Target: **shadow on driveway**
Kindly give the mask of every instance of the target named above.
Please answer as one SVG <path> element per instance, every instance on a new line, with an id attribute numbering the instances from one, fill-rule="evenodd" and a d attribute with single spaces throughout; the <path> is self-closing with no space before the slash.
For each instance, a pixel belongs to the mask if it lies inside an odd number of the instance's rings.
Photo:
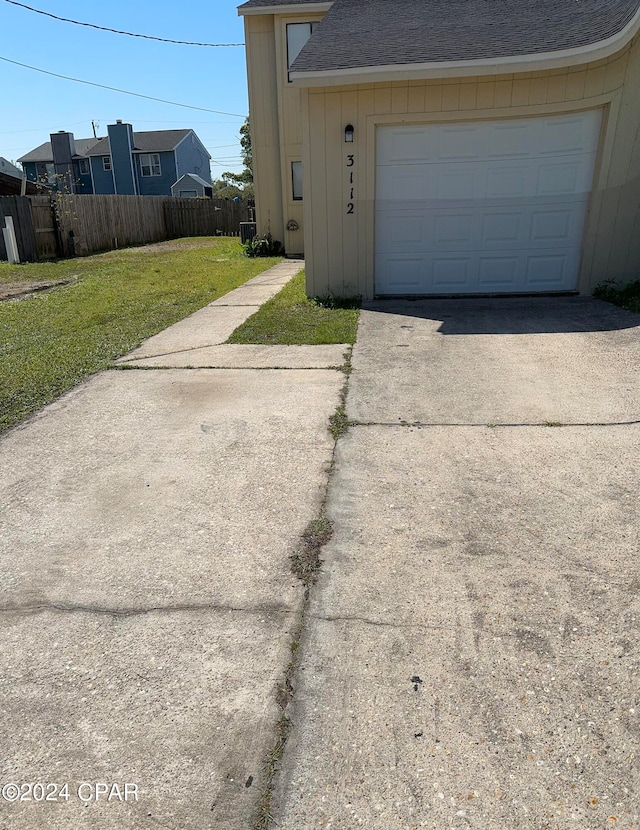
<path id="1" fill-rule="evenodd" d="M 640 316 L 616 307 L 604 302 L 583 297 L 521 297 L 517 298 L 396 299 L 378 300 L 363 304 L 363 309 L 382 314 L 398 315 L 432 321 L 439 321 L 438 333 L 446 335 L 563 333 L 618 330 L 630 328 L 640 325 Z"/>

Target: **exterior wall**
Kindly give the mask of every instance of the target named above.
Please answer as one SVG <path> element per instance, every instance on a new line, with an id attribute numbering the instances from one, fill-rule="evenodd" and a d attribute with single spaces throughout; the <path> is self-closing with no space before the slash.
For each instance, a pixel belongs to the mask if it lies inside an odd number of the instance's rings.
<path id="1" fill-rule="evenodd" d="M 90 158 L 91 168 L 93 178 L 94 190 L 95 194 L 100 195 L 111 195 L 115 193 L 114 182 L 112 172 L 103 170 L 103 156 L 95 156 Z"/>
<path id="2" fill-rule="evenodd" d="M 581 67 L 537 73 L 431 81 L 408 81 L 303 90 L 303 106 L 307 123 L 304 159 L 305 191 L 314 197 L 305 201 L 305 247 L 307 254 L 307 288 L 310 295 L 374 296 L 374 226 L 376 126 L 380 125 L 439 122 L 535 116 L 596 108 L 604 108 L 603 131 L 586 229 L 578 289 L 589 294 L 598 283 L 609 278 L 628 280 L 640 272 L 640 109 L 637 102 L 640 85 L 640 43 L 636 42 L 617 56 Z M 348 122 L 355 126 L 355 143 L 344 144 L 344 127 Z M 354 206 L 353 214 L 346 214 L 350 200 Z"/>
<path id="3" fill-rule="evenodd" d="M 176 169 L 176 161 L 174 151 L 159 153 L 160 158 L 161 176 L 155 176 L 143 177 L 141 173 L 140 153 L 134 153 L 133 158 L 136 177 L 138 184 L 138 193 L 141 195 L 171 195 L 171 185 L 176 182 L 178 177 Z"/>
<path id="4" fill-rule="evenodd" d="M 23 169 L 28 180 L 35 182 L 39 181 L 38 180 L 37 173 L 37 166 L 35 162 L 23 162 Z"/>
<path id="5" fill-rule="evenodd" d="M 283 242 L 288 254 L 300 254 L 304 253 L 304 201 L 294 200 L 292 190 L 291 163 L 302 160 L 303 127 L 302 106 L 303 91 L 288 81 L 286 25 L 292 23 L 321 21 L 323 15 L 298 13 L 286 15 L 253 15 L 245 17 L 245 36 L 247 55 L 252 146 L 258 233 L 270 231 L 275 238 Z M 299 230 L 287 230 L 288 222 L 296 222 Z"/>
<path id="6" fill-rule="evenodd" d="M 280 136 L 278 110 L 278 79 L 276 65 L 275 25 L 273 15 L 258 15 L 245 18 L 245 36 L 247 60 L 250 122 L 251 130 L 257 227 L 258 233 L 271 232 L 276 239 L 284 240 L 284 226 L 281 181 Z"/>
<path id="7" fill-rule="evenodd" d="M 204 147 L 192 131 L 175 149 L 176 177 L 171 183 L 172 184 L 183 175 L 187 173 L 195 173 L 208 183 L 211 183 L 210 161 L 208 153 Z"/>

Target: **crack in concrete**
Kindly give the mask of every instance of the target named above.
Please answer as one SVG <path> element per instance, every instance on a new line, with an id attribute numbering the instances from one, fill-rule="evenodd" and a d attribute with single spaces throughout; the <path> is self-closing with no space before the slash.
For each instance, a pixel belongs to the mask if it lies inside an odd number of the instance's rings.
<path id="1" fill-rule="evenodd" d="M 444 625 L 421 623 L 397 623 L 375 620 L 369 618 L 356 615 L 322 615 L 309 613 L 307 616 L 311 619 L 323 622 L 359 622 L 370 626 L 398 629 L 408 629 L 412 628 L 424 630 L 432 630 L 437 631 L 446 630 L 450 630 L 450 624 Z"/>
<path id="2" fill-rule="evenodd" d="M 120 371 L 124 370 L 131 371 L 135 370 L 146 371 L 187 370 L 193 371 L 198 370 L 224 370 L 247 371 L 319 371 L 343 371 L 343 367 L 339 365 L 317 366 L 297 366 L 299 367 L 273 365 L 274 366 L 222 366 L 218 365 L 160 366 L 137 365 L 126 364 L 109 367 L 110 369 Z"/>
<path id="3" fill-rule="evenodd" d="M 356 419 L 350 419 L 347 424 L 351 427 L 376 427 L 430 428 L 453 427 L 484 428 L 494 429 L 505 428 L 532 428 L 536 427 L 545 428 L 592 427 L 636 426 L 640 424 L 640 419 L 635 420 L 608 422 L 557 422 L 553 421 L 533 422 L 497 423 L 433 422 L 422 422 L 418 421 L 412 422 L 401 420 L 394 422 L 361 421 Z"/>
<path id="4" fill-rule="evenodd" d="M 0 606 L 0 614 L 35 614 L 48 612 L 65 613 L 80 613 L 101 615 L 117 617 L 127 617 L 142 616 L 155 613 L 178 613 L 219 612 L 242 613 L 264 616 L 275 614 L 290 615 L 295 613 L 295 609 L 289 609 L 282 606 L 274 606 L 266 608 L 251 608 L 212 603 L 192 604 L 161 605 L 144 608 L 112 608 L 105 606 L 99 606 L 61 603 L 36 603 L 30 605 Z"/>

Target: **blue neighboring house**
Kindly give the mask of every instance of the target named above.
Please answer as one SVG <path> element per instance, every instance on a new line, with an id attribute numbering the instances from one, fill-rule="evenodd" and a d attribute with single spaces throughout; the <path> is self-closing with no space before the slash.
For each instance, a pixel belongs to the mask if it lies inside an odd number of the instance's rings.
<path id="1" fill-rule="evenodd" d="M 171 196 L 171 186 L 186 174 L 193 173 L 211 185 L 210 156 L 203 144 L 192 129 L 134 132 L 130 124 L 118 121 L 107 127 L 107 137 L 87 139 L 75 139 L 73 133 L 62 131 L 51 134 L 50 141 L 39 146 L 19 159 L 29 180 L 48 183 L 53 188 L 77 194 L 160 195 Z"/>

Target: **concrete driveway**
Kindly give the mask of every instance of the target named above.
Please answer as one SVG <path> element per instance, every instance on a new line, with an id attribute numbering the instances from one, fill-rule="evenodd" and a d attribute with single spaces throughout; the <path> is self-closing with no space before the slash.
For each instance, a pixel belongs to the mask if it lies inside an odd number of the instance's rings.
<path id="1" fill-rule="evenodd" d="M 266 756 L 273 749 L 292 637 L 299 624 L 305 589 L 292 572 L 290 559 L 308 523 L 317 517 L 324 498 L 334 444 L 326 426 L 337 405 L 345 376 L 338 369 L 346 347 L 238 347 L 221 345 L 231 332 L 300 269 L 300 263 L 284 262 L 148 341 L 113 370 L 99 373 L 0 439 L 0 830 L 141 830 L 147 828 L 242 830 L 251 829 L 266 782 Z"/>
<path id="2" fill-rule="evenodd" d="M 347 400 L 347 414 L 356 423 L 338 442 L 328 505 L 336 535 L 323 552 L 324 568 L 307 609 L 302 661 L 290 714 L 294 724 L 274 798 L 274 814 L 281 829 L 402 830 L 453 828 L 481 830 L 640 827 L 640 318 L 590 299 L 539 299 L 375 302 L 363 311 Z"/>

